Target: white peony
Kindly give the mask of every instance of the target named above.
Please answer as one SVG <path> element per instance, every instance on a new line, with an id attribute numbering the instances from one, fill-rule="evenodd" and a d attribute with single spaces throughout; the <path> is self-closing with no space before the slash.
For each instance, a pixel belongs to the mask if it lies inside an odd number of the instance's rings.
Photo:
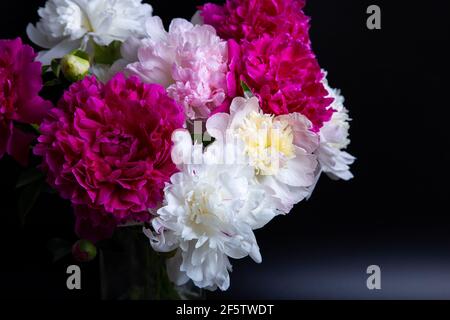
<path id="1" fill-rule="evenodd" d="M 98 45 L 107 45 L 116 40 L 123 41 L 131 36 L 143 37 L 144 22 L 152 15 L 152 7 L 147 4 L 143 4 L 141 0 L 48 0 L 45 7 L 39 9 L 38 13 L 41 19 L 35 26 L 28 24 L 27 31 L 30 40 L 41 47 L 50 50 L 41 52 L 38 58 L 43 64 L 49 64 L 52 59 L 61 57 L 75 49 L 84 49 L 91 37 Z"/>
<path id="2" fill-rule="evenodd" d="M 166 87 L 169 95 L 184 106 L 186 115 L 190 119 L 203 119 L 208 117 L 213 110 L 223 106 L 227 96 L 226 75 L 228 71 L 228 53 L 227 42 L 222 40 L 217 36 L 214 28 L 206 25 L 202 26 L 194 25 L 185 19 L 174 19 L 171 23 L 167 33 L 159 17 L 152 17 L 146 21 L 147 37 L 139 41 L 132 38 L 124 43 L 122 55 L 130 63 L 125 69 L 128 74 L 137 75 L 145 82 L 152 83 L 158 83 Z"/>
<path id="3" fill-rule="evenodd" d="M 338 90 L 330 88 L 326 80 L 325 79 L 324 84 L 329 93 L 330 97 L 334 98 L 334 101 L 330 107 L 336 110 L 330 121 L 326 122 L 320 131 L 320 146 L 316 153 L 319 161 L 321 171 L 325 173 L 333 179 L 339 179 L 348 180 L 354 177 L 350 171 L 350 166 L 356 160 L 353 156 L 342 150 L 346 149 L 350 142 L 349 138 L 350 118 L 348 114 L 348 110 L 344 107 L 344 99 Z"/>
<path id="4" fill-rule="evenodd" d="M 179 166 L 180 172 L 173 175 L 170 183 L 165 190 L 165 205 L 157 211 L 157 216 L 151 221 L 154 231 L 144 230 L 155 250 L 165 252 L 177 250 L 176 255 L 167 261 L 168 275 L 177 285 L 181 285 L 192 279 L 196 286 L 213 290 L 218 288 L 225 291 L 230 285 L 229 272 L 231 268 L 229 258 L 238 259 L 250 256 L 256 262 L 261 262 L 261 255 L 252 229 L 261 227 L 278 213 L 261 185 L 256 184 L 254 171 L 250 166 L 221 164 L 221 159 L 216 156 L 214 144 L 199 154 L 198 145 L 193 147 L 188 131 L 181 130 L 174 133 L 175 152 L 189 152 L 189 149 L 198 148 L 195 152 L 199 164 L 183 164 Z"/>
<path id="5" fill-rule="evenodd" d="M 250 163 L 254 168 L 257 180 L 261 184 L 269 188 L 280 203 L 279 209 L 286 213 L 292 209 L 293 205 L 306 198 L 309 194 L 309 187 L 315 183 L 318 163 L 314 153 L 318 146 L 319 140 L 318 135 L 311 131 L 312 124 L 307 118 L 297 113 L 278 116 L 263 114 L 256 97 L 248 99 L 238 97 L 233 100 L 230 109 L 230 114 L 222 113 L 215 114 L 208 119 L 206 126 L 208 133 L 218 141 L 228 144 L 232 141 L 245 155 Z"/>

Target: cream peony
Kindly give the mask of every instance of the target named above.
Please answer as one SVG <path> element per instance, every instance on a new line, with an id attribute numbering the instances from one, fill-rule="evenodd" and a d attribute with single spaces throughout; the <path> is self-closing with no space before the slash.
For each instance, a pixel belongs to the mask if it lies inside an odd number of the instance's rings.
<path id="1" fill-rule="evenodd" d="M 143 37 L 144 22 L 152 15 L 152 7 L 147 4 L 143 4 L 141 0 L 48 0 L 45 7 L 39 9 L 38 13 L 41 19 L 35 26 L 28 24 L 27 33 L 30 40 L 41 47 L 49 50 L 40 53 L 38 60 L 44 64 L 49 64 L 52 59 L 61 57 L 73 50 L 80 48 L 84 50 L 90 38 L 100 45 L 107 45 L 116 40 L 123 41 L 131 36 Z"/>
<path id="2" fill-rule="evenodd" d="M 208 133 L 218 141 L 227 144 L 231 141 L 243 152 L 254 169 L 258 183 L 271 189 L 274 196 L 282 202 L 279 209 L 286 213 L 292 209 L 293 205 L 299 202 L 309 195 L 308 188 L 315 183 L 318 163 L 314 153 L 318 146 L 319 140 L 317 135 L 311 131 L 312 125 L 307 118 L 298 113 L 276 116 L 263 114 L 256 97 L 249 99 L 238 97 L 233 100 L 230 109 L 230 114 L 220 113 L 214 115 L 208 119 L 206 126 Z"/>

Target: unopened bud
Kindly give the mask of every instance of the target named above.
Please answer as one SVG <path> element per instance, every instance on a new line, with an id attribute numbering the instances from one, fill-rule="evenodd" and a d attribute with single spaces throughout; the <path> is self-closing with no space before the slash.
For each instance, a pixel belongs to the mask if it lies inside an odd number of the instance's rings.
<path id="1" fill-rule="evenodd" d="M 95 258 L 97 254 L 97 250 L 94 244 L 87 240 L 79 240 L 73 245 L 72 249 L 72 253 L 75 260 L 79 262 L 87 262 L 91 261 Z"/>
<path id="2" fill-rule="evenodd" d="M 88 74 L 90 67 L 89 57 L 85 56 L 79 52 L 74 52 L 64 56 L 61 61 L 61 69 L 66 79 L 72 82 L 75 82 L 81 80 Z"/>

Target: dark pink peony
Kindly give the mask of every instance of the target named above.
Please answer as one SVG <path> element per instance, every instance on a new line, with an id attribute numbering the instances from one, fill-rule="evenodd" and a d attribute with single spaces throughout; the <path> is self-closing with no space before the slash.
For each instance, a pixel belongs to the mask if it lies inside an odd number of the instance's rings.
<path id="1" fill-rule="evenodd" d="M 288 34 L 305 44 L 309 46 L 310 42 L 309 37 L 309 18 L 304 14 L 302 10 L 305 5 L 305 0 L 229 0 L 222 6 L 209 3 L 201 7 L 201 15 L 205 23 L 211 25 L 216 28 L 218 35 L 225 39 L 233 39 L 238 41 L 243 39 L 251 41 L 257 39 L 264 34 L 273 36 L 281 34 Z"/>
<path id="2" fill-rule="evenodd" d="M 258 98 L 264 112 L 277 115 L 299 112 L 307 117 L 313 124 L 313 130 L 318 132 L 325 122 L 329 121 L 334 111 L 329 107 L 333 100 L 327 97 L 328 93 L 322 82 L 324 75 L 314 55 L 308 46 L 301 41 L 287 35 L 273 36 L 265 35 L 258 39 L 250 42 L 243 40 L 239 46 L 234 40 L 229 41 L 230 73 L 227 78 L 230 95 L 242 95 L 239 82 L 244 81 Z"/>
<path id="3" fill-rule="evenodd" d="M 36 55 L 32 48 L 27 45 L 23 45 L 21 39 L 20 38 L 13 40 L 0 40 L 0 158 L 6 153 L 10 155 L 23 165 L 27 165 L 30 145 L 35 136 L 23 131 L 15 126 L 14 122 L 25 124 L 40 124 L 43 118 L 51 107 L 51 103 L 41 98 L 38 94 L 42 88 L 41 69 L 41 64 L 34 61 Z"/>
<path id="4" fill-rule="evenodd" d="M 86 205 L 82 206 L 74 206 L 74 212 L 76 220 L 75 227 L 75 232 L 77 236 L 81 239 L 85 239 L 95 243 L 101 240 L 111 238 L 118 223 L 118 221 L 110 214 L 101 209 L 95 209 Z"/>
<path id="5" fill-rule="evenodd" d="M 111 216 L 117 224 L 129 221 L 145 221 L 151 218 L 147 210 L 158 205 L 163 200 L 163 188 L 177 168 L 171 161 L 172 132 L 184 125 L 183 109 L 173 99 L 169 98 L 162 86 L 142 83 L 136 76 L 126 80 L 122 74 L 118 74 L 104 86 L 92 76 L 72 85 L 65 93 L 56 108 L 52 109 L 40 128 L 42 133 L 34 153 L 43 157 L 43 168 L 48 174 L 48 181 L 63 197 L 71 200 L 77 210 L 77 232 L 90 226 L 95 230 L 95 226 L 105 224 L 104 233 L 110 232 Z M 93 239 L 84 234 L 84 238 Z"/>
<path id="6" fill-rule="evenodd" d="M 229 64 L 230 72 L 227 76 L 228 93 L 230 97 L 242 95 L 241 81 L 245 82 L 259 99 L 264 112 L 277 115 L 298 112 L 309 118 L 313 124 L 313 130 L 318 131 L 324 123 L 330 120 L 334 110 L 329 108 L 332 101 L 322 83 L 324 75 L 311 48 L 309 36 L 309 19 L 302 11 L 305 4 L 305 0 L 228 0 L 225 5 L 206 4 L 201 9 L 201 14 L 205 23 L 214 26 L 221 37 L 228 39 L 229 47 Z"/>

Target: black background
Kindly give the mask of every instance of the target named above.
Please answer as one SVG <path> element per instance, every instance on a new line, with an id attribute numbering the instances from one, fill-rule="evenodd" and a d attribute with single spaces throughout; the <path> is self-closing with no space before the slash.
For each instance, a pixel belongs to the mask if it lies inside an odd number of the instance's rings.
<path id="1" fill-rule="evenodd" d="M 448 2 L 438 0 L 421 2 L 403 1 L 309 0 L 305 11 L 312 17 L 311 35 L 314 49 L 322 67 L 328 71 L 331 86 L 342 89 L 352 119 L 350 152 L 358 158 L 352 169 L 355 177 L 351 182 L 333 182 L 323 176 L 311 199 L 298 205 L 288 216 L 279 217 L 256 234 L 264 262 L 258 265 L 249 259 L 234 261 L 230 291 L 209 293 L 208 298 L 284 298 L 288 299 L 343 298 L 373 299 L 388 298 L 429 298 L 450 299 L 450 223 L 448 174 L 450 138 L 449 134 L 447 69 L 450 13 Z M 49 195 L 43 195 L 30 215 L 25 228 L 21 228 L 16 211 L 17 196 L 14 187 L 20 168 L 6 157 L 0 161 L 0 232 L 1 236 L 0 295 L 6 298 L 99 298 L 99 288 L 96 262 L 83 266 L 83 291 L 71 292 L 65 288 L 65 268 L 72 263 L 70 258 L 53 265 L 45 245 L 49 238 L 59 237 L 74 241 L 73 224 L 69 204 Z M 26 23 L 37 21 L 36 9 L 46 1 L 15 0 L 0 2 L 0 38 L 25 37 Z M 162 17 L 166 24 L 174 17 L 190 18 L 201 1 L 161 1 L 153 0 L 154 14 Z M 373 264 L 380 265 L 382 272 L 382 291 L 369 291 L 366 287 L 366 268 Z M 371 31 L 366 28 L 366 9 L 371 4 L 380 5 L 382 12 L 382 30 Z"/>

